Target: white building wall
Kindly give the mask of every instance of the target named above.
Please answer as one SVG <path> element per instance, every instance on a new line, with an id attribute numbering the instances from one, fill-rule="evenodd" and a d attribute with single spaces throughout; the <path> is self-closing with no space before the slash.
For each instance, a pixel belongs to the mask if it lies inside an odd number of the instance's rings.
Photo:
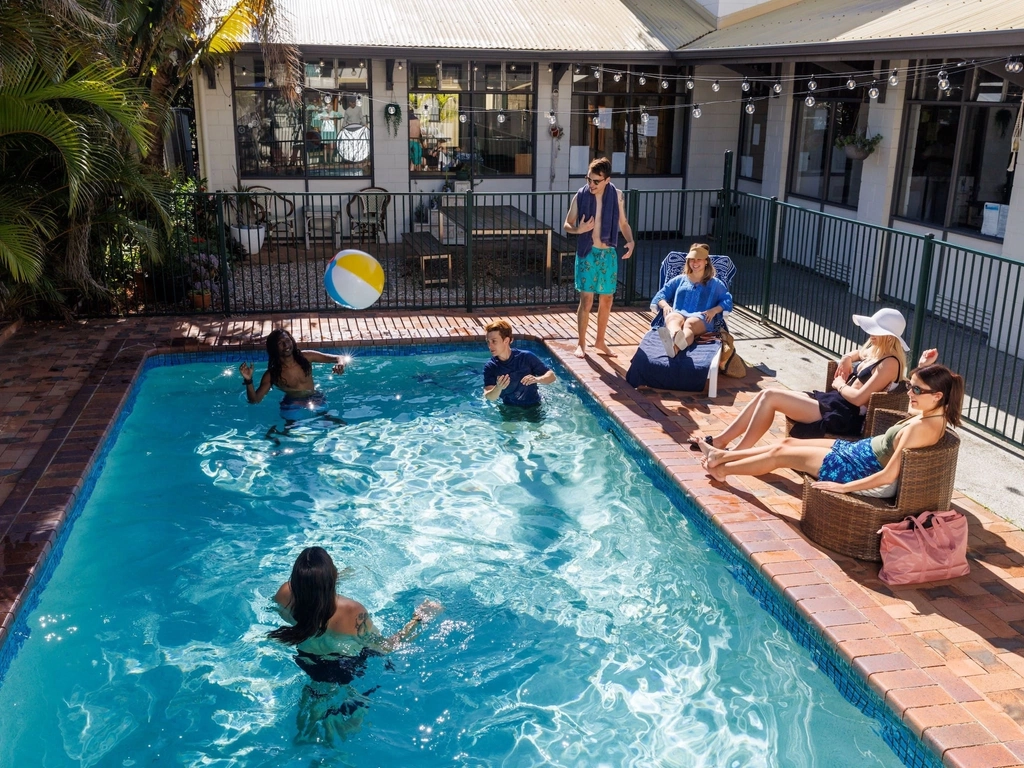
<path id="1" fill-rule="evenodd" d="M 710 66 L 695 68 L 695 87 L 691 96 L 693 105 L 700 104 L 703 113 L 701 119 L 691 118 L 688 149 L 686 163 L 686 186 L 690 189 L 717 189 L 722 186 L 725 152 L 732 150 L 735 154 L 738 144 L 741 105 L 737 102 L 743 95 L 736 73 L 723 67 Z M 711 89 L 715 78 L 720 80 L 721 90 L 716 93 Z"/>
<path id="2" fill-rule="evenodd" d="M 230 64 L 226 58 L 223 66 L 215 69 L 215 89 L 209 89 L 206 76 L 201 73 L 194 78 L 194 94 L 196 106 L 197 138 L 200 162 L 200 175 L 206 178 L 211 191 L 221 190 L 228 191 L 237 185 L 234 122 L 232 103 Z"/>
<path id="3" fill-rule="evenodd" d="M 1024 262 L 1024 146 L 1021 146 L 1022 152 L 1018 155 L 1016 170 L 1014 176 L 1014 187 L 1011 193 L 1007 223 L 1002 250 L 1003 255 L 1016 261 Z"/>

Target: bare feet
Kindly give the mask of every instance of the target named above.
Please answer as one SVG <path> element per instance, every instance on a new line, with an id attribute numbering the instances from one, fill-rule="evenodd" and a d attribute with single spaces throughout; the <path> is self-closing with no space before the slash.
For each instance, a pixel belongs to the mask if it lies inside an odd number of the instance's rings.
<path id="1" fill-rule="evenodd" d="M 584 347 L 578 344 L 573 353 L 575 357 L 582 359 L 586 357 L 586 353 Z"/>
<path id="2" fill-rule="evenodd" d="M 711 466 L 707 457 L 701 460 L 701 465 L 713 479 L 721 482 L 725 480 L 726 476 L 722 468 Z"/>
<path id="3" fill-rule="evenodd" d="M 722 449 L 715 448 L 702 442 L 700 446 L 705 458 L 704 460 L 709 468 L 714 468 L 721 464 L 725 461 L 728 452 Z"/>
<path id="4" fill-rule="evenodd" d="M 616 355 L 604 342 L 593 345 L 598 354 L 605 356 L 611 357 L 615 357 Z"/>

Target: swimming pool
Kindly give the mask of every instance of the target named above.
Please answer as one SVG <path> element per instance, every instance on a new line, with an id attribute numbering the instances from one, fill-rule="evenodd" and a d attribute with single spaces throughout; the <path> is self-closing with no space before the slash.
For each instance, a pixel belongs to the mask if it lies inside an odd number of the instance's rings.
<path id="1" fill-rule="evenodd" d="M 592 412 L 566 376 L 546 391 L 543 419 L 516 419 L 478 397 L 486 351 L 475 347 L 408 356 L 408 347 L 361 354 L 342 378 L 317 372 L 345 426 L 314 423 L 273 444 L 262 436 L 277 420 L 276 396 L 248 407 L 237 378 L 237 358 L 149 368 L 37 606 L 19 619 L 29 633 L 0 686 L 0 728 L 5 763 L 12 765 L 536 765 L 899 765 L 881 733 L 914 765 L 928 759 L 900 730 L 861 715 L 817 668 L 839 675 L 834 658 L 799 646 L 785 627 L 799 629 L 780 603 L 776 619 L 757 604 L 772 599 L 729 557 L 680 495 L 671 493 L 623 436 Z M 320 543 L 353 572 L 339 589 L 367 604 L 384 630 L 396 631 L 423 597 L 439 599 L 448 609 L 420 638 L 387 660 L 372 660 L 354 686 L 370 693 L 346 739 L 336 744 L 295 743 L 304 679 L 287 652 L 262 636 L 278 622 L 268 603 L 301 547 Z M 855 680 L 840 678 L 852 699 L 864 694 Z"/>

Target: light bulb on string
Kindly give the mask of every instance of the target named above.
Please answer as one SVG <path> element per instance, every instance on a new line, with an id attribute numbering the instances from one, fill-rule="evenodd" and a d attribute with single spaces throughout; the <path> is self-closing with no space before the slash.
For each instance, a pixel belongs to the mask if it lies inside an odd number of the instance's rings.
<path id="1" fill-rule="evenodd" d="M 813 107 L 816 102 L 815 97 L 810 93 L 805 97 L 804 102 L 807 107 Z"/>
<path id="2" fill-rule="evenodd" d="M 241 75 L 244 76 L 247 74 L 247 68 L 244 66 L 242 66 L 241 69 Z"/>
<path id="3" fill-rule="evenodd" d="M 669 84 L 668 80 L 663 79 L 661 82 L 661 86 L 662 90 L 666 90 L 669 88 Z"/>
<path id="4" fill-rule="evenodd" d="M 741 84 L 741 90 L 744 92 L 749 92 L 751 88 L 750 80 L 745 77 Z"/>
<path id="5" fill-rule="evenodd" d="M 644 107 L 641 111 L 640 118 L 641 122 L 645 124 L 649 121 L 649 114 Z"/>
<path id="6" fill-rule="evenodd" d="M 853 90 L 856 89 L 857 85 L 855 78 L 851 77 L 847 81 L 846 85 L 849 90 Z"/>
<path id="7" fill-rule="evenodd" d="M 646 84 L 647 80 L 645 76 L 644 75 L 640 75 L 638 79 L 638 84 L 642 86 Z"/>
<path id="8" fill-rule="evenodd" d="M 459 118 L 459 122 L 462 123 L 466 123 L 468 119 L 468 117 L 466 113 L 460 113 Z"/>
<path id="9" fill-rule="evenodd" d="M 325 65 L 325 63 L 324 59 L 321 58 L 319 61 L 319 65 L 322 69 Z"/>
<path id="10" fill-rule="evenodd" d="M 812 92 L 816 90 L 818 86 L 816 81 L 813 76 L 812 76 L 807 85 L 808 90 Z"/>
<path id="11" fill-rule="evenodd" d="M 870 99 L 876 99 L 880 96 L 880 91 L 875 81 L 873 81 L 868 91 L 868 95 Z"/>
<path id="12" fill-rule="evenodd" d="M 592 119 L 592 123 L 595 127 L 599 125 L 600 121 L 598 115 L 594 115 Z"/>
<path id="13" fill-rule="evenodd" d="M 579 64 L 575 65 L 575 74 L 580 74 L 581 72 L 581 68 Z"/>
<path id="14" fill-rule="evenodd" d="M 517 71 L 516 70 L 516 66 L 514 63 L 509 65 L 509 70 L 513 72 Z"/>
<path id="15" fill-rule="evenodd" d="M 330 95 L 325 93 L 322 97 L 323 102 L 325 105 L 329 105 L 331 103 L 332 99 Z"/>
<path id="16" fill-rule="evenodd" d="M 618 72 L 617 72 L 613 75 L 613 79 L 615 83 L 621 82 L 622 78 L 622 73 Z"/>
<path id="17" fill-rule="evenodd" d="M 549 124 L 554 125 L 556 124 L 556 116 L 554 111 L 553 110 L 548 112 L 548 118 Z"/>
<path id="18" fill-rule="evenodd" d="M 301 94 L 303 89 L 301 85 L 295 84 L 294 89 L 296 94 Z"/>
<path id="19" fill-rule="evenodd" d="M 783 90 L 783 86 L 781 81 L 777 81 L 773 86 L 773 90 L 775 94 L 781 94 Z"/>
<path id="20" fill-rule="evenodd" d="M 1014 70 L 1014 58 L 1009 58 L 1005 63 L 1005 71 L 1012 73 Z"/>
<path id="21" fill-rule="evenodd" d="M 749 99 L 744 108 L 748 115 L 753 115 L 755 111 L 755 105 L 753 99 Z"/>
<path id="22" fill-rule="evenodd" d="M 685 86 L 687 90 L 693 90 L 695 86 L 695 82 L 692 78 L 688 78 L 685 83 Z"/>
<path id="23" fill-rule="evenodd" d="M 947 79 L 942 79 L 938 81 L 938 86 L 940 90 L 945 91 L 949 91 L 951 88 L 951 82 Z"/>
<path id="24" fill-rule="evenodd" d="M 1024 69 L 1024 63 L 1019 58 L 1014 61 L 1012 73 L 1021 73 Z"/>
<path id="25" fill-rule="evenodd" d="M 719 81 L 715 80 L 712 85 L 712 90 L 716 93 L 720 91 L 721 86 Z"/>
<path id="26" fill-rule="evenodd" d="M 362 97 L 360 94 L 356 99 L 356 106 L 360 108 L 362 107 Z"/>
<path id="27" fill-rule="evenodd" d="M 698 104 L 693 107 L 692 111 L 692 115 L 695 119 L 699 119 L 702 115 L 702 110 L 699 104 Z"/>
<path id="28" fill-rule="evenodd" d="M 899 76 L 898 69 L 894 68 L 888 79 L 888 82 L 891 87 L 895 87 L 899 85 Z"/>
<path id="29" fill-rule="evenodd" d="M 503 112 L 499 111 L 497 115 L 497 122 L 500 124 L 504 124 L 506 121 L 506 116 Z"/>

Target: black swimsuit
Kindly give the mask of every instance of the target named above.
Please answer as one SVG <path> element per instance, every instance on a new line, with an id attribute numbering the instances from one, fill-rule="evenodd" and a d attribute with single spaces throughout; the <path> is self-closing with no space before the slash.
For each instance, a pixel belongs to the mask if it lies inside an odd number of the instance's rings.
<path id="1" fill-rule="evenodd" d="M 827 392 L 814 391 L 806 393 L 818 402 L 821 418 L 817 421 L 809 423 L 796 422 L 790 433 L 792 437 L 802 439 L 824 438 L 826 434 L 856 436 L 863 433 L 865 415 L 861 411 L 861 407 L 853 404 L 846 400 L 839 391 L 831 390 Z M 889 355 L 866 366 L 858 366 L 851 377 L 851 382 L 854 377 L 863 384 L 869 380 L 876 366 L 886 359 L 898 359 Z"/>

